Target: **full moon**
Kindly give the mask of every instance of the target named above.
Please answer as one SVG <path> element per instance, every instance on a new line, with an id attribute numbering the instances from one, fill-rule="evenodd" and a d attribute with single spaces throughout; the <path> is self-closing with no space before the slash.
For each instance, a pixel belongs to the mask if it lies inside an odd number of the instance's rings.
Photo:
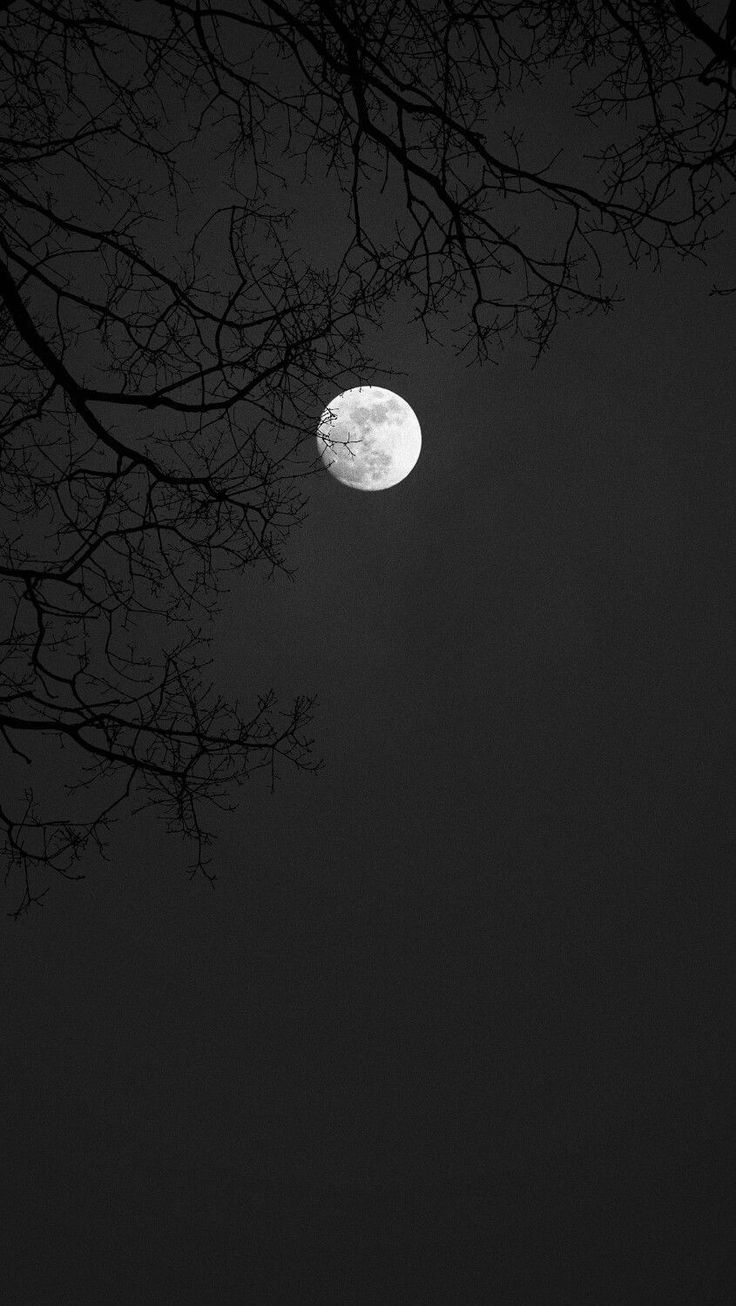
<path id="1" fill-rule="evenodd" d="M 377 386 L 362 386 L 344 391 L 333 399 L 323 414 L 318 428 L 317 441 L 321 459 L 332 475 L 346 486 L 365 491 L 377 491 L 392 487 L 409 475 L 418 460 L 421 449 L 421 429 L 417 418 L 409 404 L 394 392 Z"/>

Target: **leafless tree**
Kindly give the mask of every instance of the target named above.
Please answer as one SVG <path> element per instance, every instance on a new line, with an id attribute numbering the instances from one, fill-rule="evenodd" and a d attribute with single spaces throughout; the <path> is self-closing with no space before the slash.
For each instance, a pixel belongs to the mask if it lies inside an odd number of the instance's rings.
<path id="1" fill-rule="evenodd" d="M 313 176 L 321 158 L 349 201 L 352 263 L 409 288 L 424 326 L 442 319 L 452 302 L 460 306 L 464 336 L 483 356 L 509 333 L 520 332 L 544 349 L 560 315 L 609 307 L 615 297 L 605 265 L 613 241 L 635 262 L 672 253 L 698 256 L 719 229 L 719 216 L 734 192 L 734 5 L 680 0 L 586 1 L 403 0 L 391 5 L 375 0 L 261 0 L 254 4 L 206 7 L 166 3 L 238 111 L 245 97 L 266 105 L 270 96 L 289 109 L 290 138 Z M 260 76 L 258 58 L 235 61 L 230 52 L 245 45 L 270 52 L 268 85 Z M 534 126 L 559 133 L 556 141 L 537 142 Z M 537 115 L 524 128 L 525 110 L 536 95 Z M 265 161 L 270 143 L 260 140 Z"/>
<path id="2" fill-rule="evenodd" d="M 205 806 L 225 804 L 233 784 L 263 766 L 274 780 L 280 760 L 314 769 L 308 697 L 282 711 L 267 692 L 248 710 L 226 701 L 211 682 L 203 652 L 228 573 L 251 567 L 285 570 L 284 541 L 305 513 L 314 423 L 329 395 L 370 375 L 361 334 L 389 299 L 404 292 L 430 334 L 453 312 L 461 337 L 483 357 L 509 333 L 520 332 L 543 349 L 560 315 L 611 305 L 604 252 L 613 237 L 632 257 L 698 254 L 717 229 L 734 180 L 734 6 L 673 3 L 494 3 L 481 0 L 254 0 L 216 5 L 207 1 L 8 0 L 0 5 L 0 273 L 2 658 L 0 676 L 4 857 L 19 911 L 43 897 L 51 873 L 74 877 L 86 847 L 101 848 L 109 820 L 125 804 L 154 806 L 193 842 L 192 866 L 207 873 Z M 516 107 L 544 88 L 600 135 L 597 161 L 541 149 L 515 126 Z M 300 206 L 327 192 L 344 223 L 344 243 L 317 250 L 300 236 Z M 37 793 L 28 781 L 39 745 L 60 755 L 71 793 Z"/>

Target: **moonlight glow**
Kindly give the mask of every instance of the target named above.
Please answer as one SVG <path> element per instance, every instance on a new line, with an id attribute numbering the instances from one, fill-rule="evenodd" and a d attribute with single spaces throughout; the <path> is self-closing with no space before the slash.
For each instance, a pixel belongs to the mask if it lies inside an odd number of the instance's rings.
<path id="1" fill-rule="evenodd" d="M 317 442 L 321 458 L 333 476 L 344 484 L 359 490 L 372 491 L 387 489 L 402 481 L 414 468 L 421 452 L 421 429 L 413 410 L 402 398 L 393 392 L 377 386 L 363 386 L 344 391 L 333 399 L 323 414 L 318 429 Z"/>

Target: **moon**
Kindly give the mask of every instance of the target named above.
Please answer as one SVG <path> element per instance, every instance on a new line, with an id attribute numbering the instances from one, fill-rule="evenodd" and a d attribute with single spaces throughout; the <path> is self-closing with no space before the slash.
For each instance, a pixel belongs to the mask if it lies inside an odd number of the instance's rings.
<path id="1" fill-rule="evenodd" d="M 323 414 L 318 427 L 317 442 L 321 459 L 331 474 L 340 482 L 352 488 L 365 491 L 376 491 L 390 488 L 406 478 L 415 466 L 421 451 L 421 428 L 415 413 L 405 400 L 393 392 L 378 386 L 362 386 L 345 390 L 333 399 Z"/>

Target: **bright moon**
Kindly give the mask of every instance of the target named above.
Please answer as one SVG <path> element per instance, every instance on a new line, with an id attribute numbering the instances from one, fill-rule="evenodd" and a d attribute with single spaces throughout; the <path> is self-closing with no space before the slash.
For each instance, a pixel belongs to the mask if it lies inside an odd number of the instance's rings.
<path id="1" fill-rule="evenodd" d="M 421 429 L 416 416 L 406 401 L 392 391 L 376 386 L 362 386 L 346 390 L 333 399 L 323 414 L 318 428 L 317 441 L 321 459 L 332 475 L 346 486 L 365 491 L 377 491 L 392 487 L 409 475 L 418 460 L 421 449 Z"/>

